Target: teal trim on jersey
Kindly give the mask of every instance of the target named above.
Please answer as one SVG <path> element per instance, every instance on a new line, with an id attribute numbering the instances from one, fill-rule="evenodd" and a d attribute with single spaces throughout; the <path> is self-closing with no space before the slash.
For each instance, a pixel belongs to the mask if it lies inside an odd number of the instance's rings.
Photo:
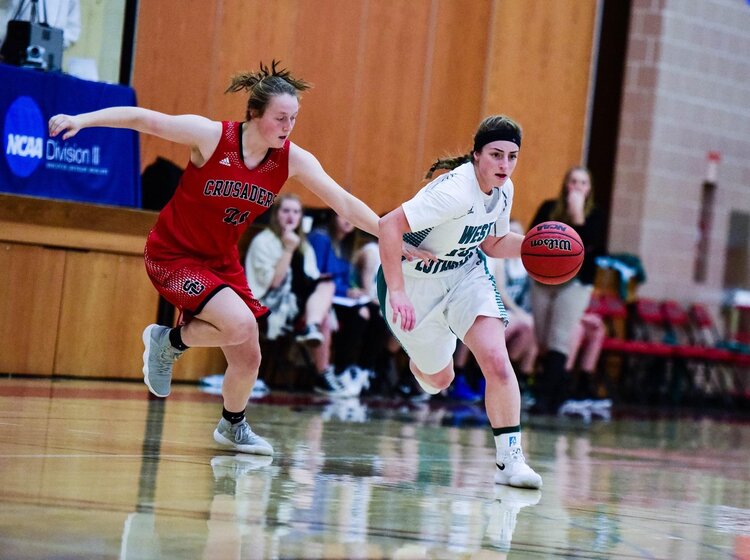
<path id="1" fill-rule="evenodd" d="M 412 232 L 404 234 L 402 238 L 405 242 L 418 248 L 433 228 L 428 229 L 422 230 L 416 232 Z"/>
<path id="2" fill-rule="evenodd" d="M 377 295 L 380 306 L 381 312 L 384 316 L 386 311 L 386 301 L 387 285 L 383 273 L 382 266 L 380 266 L 377 271 L 376 278 Z"/>
<path id="3" fill-rule="evenodd" d="M 477 254 L 482 262 L 484 269 L 492 284 L 495 295 L 496 303 L 506 327 L 507 327 L 509 320 L 508 314 L 497 289 L 497 285 L 493 274 L 489 270 L 487 263 L 487 258 L 484 252 L 480 250 L 476 250 Z"/>

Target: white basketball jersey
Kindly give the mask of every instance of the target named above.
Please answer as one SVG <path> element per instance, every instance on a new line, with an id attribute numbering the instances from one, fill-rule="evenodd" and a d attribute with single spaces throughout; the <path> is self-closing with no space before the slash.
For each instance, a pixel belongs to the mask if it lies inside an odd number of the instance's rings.
<path id="1" fill-rule="evenodd" d="M 472 163 L 468 162 L 440 176 L 425 186 L 411 199 L 403 203 L 402 207 L 412 232 L 404 235 L 404 241 L 434 254 L 439 260 L 433 263 L 403 261 L 404 274 L 419 277 L 431 276 L 438 277 L 450 274 L 465 265 L 477 251 L 477 247 L 489 236 L 504 237 L 510 230 L 510 217 L 514 188 L 510 179 L 487 195 L 480 188 Z"/>

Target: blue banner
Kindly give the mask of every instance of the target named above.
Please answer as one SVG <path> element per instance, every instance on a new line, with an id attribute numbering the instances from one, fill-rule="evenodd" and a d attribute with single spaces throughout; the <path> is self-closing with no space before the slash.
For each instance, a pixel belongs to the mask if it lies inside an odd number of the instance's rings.
<path id="1" fill-rule="evenodd" d="M 65 141 L 60 137 L 50 138 L 47 131 L 47 123 L 50 117 L 59 113 L 76 114 L 113 106 L 136 105 L 135 91 L 128 87 L 83 80 L 57 72 L 45 72 L 0 64 L 0 126 L 3 136 L 2 145 L 3 155 L 0 159 L 0 191 L 8 193 L 120 206 L 141 207 L 139 133 L 126 129 L 90 128 L 79 131 L 77 135 Z"/>

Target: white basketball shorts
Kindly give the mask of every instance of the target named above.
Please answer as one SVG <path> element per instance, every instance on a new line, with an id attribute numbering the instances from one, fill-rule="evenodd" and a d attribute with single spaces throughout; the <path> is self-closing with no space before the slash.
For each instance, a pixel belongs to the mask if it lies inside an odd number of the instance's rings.
<path id="1" fill-rule="evenodd" d="M 494 278 L 487 267 L 484 255 L 478 254 L 448 277 L 426 277 L 405 276 L 405 290 L 415 309 L 416 321 L 414 329 L 408 332 L 401 329 L 400 324 L 393 324 L 393 313 L 389 303 L 387 286 L 381 268 L 378 272 L 378 295 L 384 317 L 390 329 L 419 370 L 426 374 L 436 374 L 450 363 L 456 346 L 456 339 L 463 339 L 478 316 L 498 317 L 507 325 L 508 316 L 497 290 Z"/>

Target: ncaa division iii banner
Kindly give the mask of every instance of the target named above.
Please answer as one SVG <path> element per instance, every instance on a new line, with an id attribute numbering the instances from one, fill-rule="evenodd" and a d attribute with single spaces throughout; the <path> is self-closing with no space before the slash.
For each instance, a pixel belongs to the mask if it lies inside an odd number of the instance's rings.
<path id="1" fill-rule="evenodd" d="M 0 64 L 0 123 L 3 135 L 3 155 L 0 159 L 0 191 L 17 194 L 121 206 L 140 207 L 140 163 L 138 134 L 133 131 L 122 129 L 98 128 L 84 129 L 71 139 L 63 141 L 60 136 L 51 139 L 47 133 L 47 121 L 56 113 L 76 114 L 116 105 L 135 105 L 135 93 L 131 88 L 88 81 L 57 73 L 47 73 Z"/>

